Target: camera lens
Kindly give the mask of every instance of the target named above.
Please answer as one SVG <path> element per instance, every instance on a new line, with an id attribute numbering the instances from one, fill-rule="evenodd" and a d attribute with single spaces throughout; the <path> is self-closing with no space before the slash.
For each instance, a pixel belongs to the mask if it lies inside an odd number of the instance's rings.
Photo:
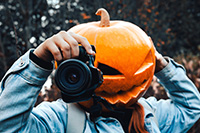
<path id="1" fill-rule="evenodd" d="M 76 84 L 80 79 L 80 74 L 79 70 L 75 70 L 78 69 L 76 67 L 74 68 L 67 69 L 65 76 L 64 74 L 65 78 L 65 79 L 67 83 Z"/>
<path id="2" fill-rule="evenodd" d="M 67 95 L 73 96 L 72 95 L 76 96 L 81 94 L 85 92 L 86 89 L 90 86 L 91 80 L 91 74 L 90 70 L 86 64 L 79 60 L 74 59 L 70 59 L 61 63 L 58 68 L 56 72 L 55 78 L 56 84 L 61 91 Z"/>
<path id="3" fill-rule="evenodd" d="M 78 75 L 74 73 L 69 73 L 71 74 L 67 75 L 66 80 L 67 78 L 67 81 L 73 84 L 77 83 L 77 82 L 79 79 L 79 75 Z"/>

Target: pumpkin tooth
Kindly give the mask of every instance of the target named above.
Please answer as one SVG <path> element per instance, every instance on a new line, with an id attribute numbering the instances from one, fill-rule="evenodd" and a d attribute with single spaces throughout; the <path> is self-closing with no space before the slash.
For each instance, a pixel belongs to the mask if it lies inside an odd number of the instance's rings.
<path id="1" fill-rule="evenodd" d="M 117 96 L 114 96 L 110 98 L 110 103 L 114 104 L 118 102 L 118 100 L 119 100 Z"/>
<path id="2" fill-rule="evenodd" d="M 124 96 L 117 95 L 118 99 L 120 99 L 120 102 L 125 103 L 127 102 L 127 98 L 128 98 L 126 95 Z"/>

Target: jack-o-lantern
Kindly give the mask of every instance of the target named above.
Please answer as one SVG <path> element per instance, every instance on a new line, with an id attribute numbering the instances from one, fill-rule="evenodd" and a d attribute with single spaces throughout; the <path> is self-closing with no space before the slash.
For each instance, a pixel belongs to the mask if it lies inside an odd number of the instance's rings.
<path id="1" fill-rule="evenodd" d="M 101 21 L 96 22 L 92 22 L 81 24 L 73 27 L 68 31 L 72 31 L 87 38 L 90 44 L 94 45 L 96 48 L 96 55 L 95 66 L 99 68 L 103 72 L 104 82 L 100 87 L 95 90 L 96 95 L 98 95 L 104 98 L 112 104 L 120 103 L 125 104 L 133 103 L 145 93 L 151 82 L 153 77 L 155 67 L 155 63 L 154 48 L 153 43 L 143 30 L 137 26 L 129 22 L 121 21 L 110 21 L 109 15 L 105 9 L 101 8 L 95 13 L 101 16 Z"/>

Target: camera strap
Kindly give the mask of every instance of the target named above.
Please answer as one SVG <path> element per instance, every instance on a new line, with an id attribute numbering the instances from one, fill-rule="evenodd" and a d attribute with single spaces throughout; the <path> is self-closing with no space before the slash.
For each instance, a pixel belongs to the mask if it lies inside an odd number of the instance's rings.
<path id="1" fill-rule="evenodd" d="M 67 133 L 83 133 L 85 129 L 86 125 L 86 116 L 85 112 L 78 104 L 72 103 L 70 104 L 68 104 L 68 116 L 67 129 Z M 78 125 L 78 129 L 77 127 Z"/>
<path id="2" fill-rule="evenodd" d="M 114 112 L 119 114 L 123 114 L 123 112 L 116 109 L 118 108 L 114 107 L 116 106 L 109 103 L 103 98 L 99 96 L 96 96 L 95 93 L 92 97 L 93 101 L 93 104 L 89 109 L 84 107 L 85 106 L 83 106 L 79 104 L 83 110 L 87 111 L 90 115 L 90 119 L 92 120 L 97 117 L 102 115 L 102 103 L 103 105 L 103 106 L 107 108 L 109 111 Z"/>
<path id="3" fill-rule="evenodd" d="M 148 110 L 153 114 L 152 120 L 154 121 L 158 128 L 159 126 L 158 121 L 156 117 L 155 112 L 150 106 L 147 102 L 141 99 L 140 98 L 138 102 L 141 104 L 142 104 L 143 107 Z"/>

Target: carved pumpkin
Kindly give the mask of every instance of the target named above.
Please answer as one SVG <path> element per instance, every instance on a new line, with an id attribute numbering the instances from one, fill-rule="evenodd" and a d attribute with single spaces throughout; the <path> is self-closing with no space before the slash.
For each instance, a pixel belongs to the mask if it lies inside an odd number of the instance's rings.
<path id="1" fill-rule="evenodd" d="M 98 95 L 104 98 L 112 104 L 120 103 L 125 104 L 132 104 L 145 93 L 151 82 L 153 77 L 155 66 L 154 46 L 150 39 L 142 29 L 135 25 L 129 22 L 121 21 L 110 21 L 109 16 L 106 10 L 101 8 L 95 14 L 101 16 L 101 21 L 97 22 L 92 22 L 81 24 L 73 27 L 68 31 L 72 31 L 87 38 L 90 44 L 95 45 L 96 49 L 96 55 L 95 66 L 103 71 L 104 82 L 100 87 L 95 90 L 96 95 Z"/>

